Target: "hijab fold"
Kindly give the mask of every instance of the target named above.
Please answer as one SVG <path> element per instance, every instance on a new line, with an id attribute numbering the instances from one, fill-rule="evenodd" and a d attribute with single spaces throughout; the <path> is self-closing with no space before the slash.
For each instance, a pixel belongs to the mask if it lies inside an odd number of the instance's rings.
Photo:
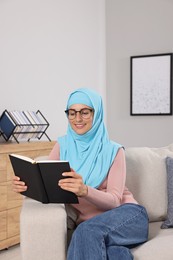
<path id="1" fill-rule="evenodd" d="M 67 135 L 58 138 L 58 142 L 60 146 L 60 159 L 69 161 L 71 167 L 78 173 L 82 175 L 85 184 L 95 188 L 99 187 L 106 177 L 117 153 L 119 148 L 122 147 L 120 144 L 113 142 L 109 139 L 108 135 L 103 119 L 103 107 L 102 100 L 101 96 L 94 91 L 90 89 L 85 88 L 81 88 L 71 93 L 68 100 L 66 109 L 69 109 L 70 106 L 74 104 L 83 104 L 89 106 L 94 109 L 94 115 L 92 127 L 89 131 L 82 135 L 77 134 L 71 127 L 68 123 Z"/>

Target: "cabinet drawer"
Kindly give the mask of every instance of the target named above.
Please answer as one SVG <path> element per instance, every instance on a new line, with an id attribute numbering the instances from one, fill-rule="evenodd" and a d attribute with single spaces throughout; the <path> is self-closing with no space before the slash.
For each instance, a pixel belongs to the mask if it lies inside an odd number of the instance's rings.
<path id="1" fill-rule="evenodd" d="M 5 210 L 4 212 L 0 212 L 0 241 L 6 239 L 7 235 L 7 221 L 6 214 L 7 214 Z"/>
<path id="2" fill-rule="evenodd" d="M 12 189 L 12 184 L 13 183 L 9 182 L 7 184 L 7 209 L 15 208 L 17 207 L 21 207 L 23 199 L 23 196 L 19 193 L 14 192 Z"/>
<path id="3" fill-rule="evenodd" d="M 11 181 L 14 175 L 14 172 L 12 167 L 11 162 L 9 158 L 9 155 L 7 158 L 7 168 L 6 169 L 7 181 Z"/>
<path id="4" fill-rule="evenodd" d="M 6 168 L 6 154 L 0 154 L 0 170 L 5 170 Z"/>
<path id="5" fill-rule="evenodd" d="M 21 208 L 19 207 L 17 208 L 11 209 L 7 211 L 7 237 L 9 238 L 14 236 L 19 235 L 20 231 L 20 224 L 19 222 L 20 218 L 20 214 Z"/>
<path id="6" fill-rule="evenodd" d="M 5 182 L 7 181 L 7 177 L 6 170 L 4 170 L 0 169 L 0 183 Z"/>
<path id="7" fill-rule="evenodd" d="M 0 153 L 0 183 L 3 182 L 7 181 L 6 168 L 7 165 L 6 160 L 6 155 L 1 155 Z"/>
<path id="8" fill-rule="evenodd" d="M 7 208 L 7 184 L 6 182 L 4 183 L 0 183 L 0 212 L 6 210 Z"/>

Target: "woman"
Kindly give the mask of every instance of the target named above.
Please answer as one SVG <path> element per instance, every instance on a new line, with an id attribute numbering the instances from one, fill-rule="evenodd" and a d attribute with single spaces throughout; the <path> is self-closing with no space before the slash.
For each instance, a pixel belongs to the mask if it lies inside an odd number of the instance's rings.
<path id="1" fill-rule="evenodd" d="M 77 227 L 72 237 L 68 250 L 67 260 L 118 259 L 124 260 L 129 259 L 134 259 L 129 249 L 147 241 L 148 234 L 148 217 L 145 208 L 138 204 L 129 190 L 125 187 L 126 172 L 125 155 L 123 147 L 120 144 L 110 141 L 103 120 L 103 107 L 101 97 L 91 89 L 78 89 L 69 96 L 66 109 L 66 114 L 69 122 L 66 136 L 58 138 L 58 141 L 49 155 L 49 159 L 55 159 L 68 160 L 72 169 L 71 172 L 65 172 L 63 175 L 71 178 L 61 179 L 58 184 L 61 188 L 75 193 L 79 199 L 79 204 L 71 205 L 77 212 L 76 223 Z M 18 177 L 14 177 L 13 183 L 15 192 L 22 192 L 28 188 Z"/>

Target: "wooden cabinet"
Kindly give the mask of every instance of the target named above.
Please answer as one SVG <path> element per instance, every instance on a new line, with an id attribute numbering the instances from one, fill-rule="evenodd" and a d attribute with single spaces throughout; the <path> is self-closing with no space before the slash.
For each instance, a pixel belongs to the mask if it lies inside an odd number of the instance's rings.
<path id="1" fill-rule="evenodd" d="M 40 156 L 48 155 L 56 142 L 44 142 L 40 141 L 38 142 L 29 142 L 17 144 L 11 143 L 0 144 L 0 250 L 6 248 L 7 248 L 20 242 L 20 233 L 19 226 L 20 212 L 22 204 L 23 196 L 12 191 L 12 176 L 14 175 L 12 167 L 8 155 L 11 153 L 15 153 L 27 156 L 33 158 Z"/>

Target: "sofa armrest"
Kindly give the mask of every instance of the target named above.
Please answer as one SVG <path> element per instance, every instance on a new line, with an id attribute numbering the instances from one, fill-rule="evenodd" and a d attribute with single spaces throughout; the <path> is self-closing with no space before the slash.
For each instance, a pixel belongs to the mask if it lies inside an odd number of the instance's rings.
<path id="1" fill-rule="evenodd" d="M 23 201 L 23 204 L 20 216 L 20 230 L 21 248 L 22 260 L 40 259 L 45 260 L 56 260 L 54 259 L 62 260 L 66 260 L 67 228 L 67 219 L 66 212 L 64 204 L 43 204 L 39 202 L 26 197 Z"/>

